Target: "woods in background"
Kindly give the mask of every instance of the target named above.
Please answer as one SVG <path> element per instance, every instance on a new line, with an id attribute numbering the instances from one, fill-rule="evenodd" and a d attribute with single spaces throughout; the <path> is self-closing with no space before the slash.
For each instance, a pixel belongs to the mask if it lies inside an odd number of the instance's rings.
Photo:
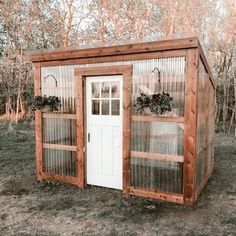
<path id="1" fill-rule="evenodd" d="M 208 0 L 204 1 L 196 0 L 82 0 L 5 0 L 0 0 L 0 114 L 2 118 L 11 120 L 15 122 L 24 117 L 31 116 L 29 105 L 33 97 L 33 81 L 32 66 L 27 53 L 32 50 L 53 48 L 57 47 L 103 45 L 149 41 L 183 37 L 198 36 L 204 46 L 212 64 L 214 74 L 218 82 L 217 87 L 217 115 L 216 119 L 219 131 L 235 133 L 236 113 L 236 62 L 235 58 L 236 22 L 236 2 L 232 0 Z"/>

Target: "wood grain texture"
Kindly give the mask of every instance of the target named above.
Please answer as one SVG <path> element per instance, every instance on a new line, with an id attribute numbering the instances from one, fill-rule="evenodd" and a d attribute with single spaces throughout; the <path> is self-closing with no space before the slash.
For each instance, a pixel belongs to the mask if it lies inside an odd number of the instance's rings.
<path id="1" fill-rule="evenodd" d="M 78 181 L 77 185 L 81 188 L 84 188 L 85 184 L 85 167 L 84 144 L 84 110 L 83 106 L 84 102 L 84 97 L 83 80 L 83 76 L 81 75 L 76 77 L 77 92 L 76 97 L 76 113 L 77 119 L 76 123 L 77 147 L 77 165 Z"/>
<path id="2" fill-rule="evenodd" d="M 42 145 L 43 141 L 42 135 L 43 137 L 42 130 L 42 114 L 39 110 L 35 111 L 35 131 L 36 151 L 36 176 L 38 180 L 42 180 L 43 162 L 43 149 Z M 36 63 L 33 65 L 34 79 L 34 90 L 35 96 L 40 96 L 41 94 L 41 70 L 40 63 Z"/>
<path id="3" fill-rule="evenodd" d="M 58 181 L 70 184 L 76 185 L 78 184 L 77 177 L 67 176 L 63 176 L 55 174 L 45 172 L 43 173 L 42 174 L 41 178 L 45 180 L 49 180 Z"/>
<path id="4" fill-rule="evenodd" d="M 183 195 L 179 194 L 165 193 L 165 192 L 150 190 L 145 189 L 141 188 L 138 188 L 130 187 L 130 194 L 132 195 L 139 196 L 143 197 L 157 199 L 172 202 L 176 203 L 183 204 Z"/>
<path id="5" fill-rule="evenodd" d="M 62 150 L 71 151 L 77 151 L 77 146 L 73 146 L 65 145 L 57 144 L 43 143 L 43 148 L 52 149 Z"/>
<path id="6" fill-rule="evenodd" d="M 199 62 L 199 53 L 197 49 L 191 49 L 193 50 L 188 50 L 187 55 L 186 63 L 185 86 L 185 125 L 184 144 L 185 146 L 184 151 L 183 186 L 184 200 L 184 204 L 193 206 L 196 201 L 196 143 L 197 121 L 197 88 L 198 84 Z"/>
<path id="7" fill-rule="evenodd" d="M 139 53 L 124 55 L 105 56 L 95 57 L 91 57 L 75 59 L 61 60 L 57 60 L 40 62 L 43 67 L 55 66 L 62 65 L 70 65 L 81 64 L 79 65 L 85 64 L 104 63 L 108 62 L 127 61 L 134 61 L 151 59 L 158 58 L 180 57 L 185 57 L 186 55 L 186 49 L 180 49 L 178 50 L 171 50 L 156 52 Z"/>
<path id="8" fill-rule="evenodd" d="M 173 155 L 161 154 L 157 153 L 141 152 L 135 151 L 131 151 L 131 157 L 134 158 L 141 158 L 153 160 L 165 161 L 176 162 L 182 162 L 184 161 L 184 157 L 183 156 Z"/>
<path id="9" fill-rule="evenodd" d="M 61 119 L 71 119 L 69 120 L 73 119 L 76 119 L 76 114 L 72 114 L 60 113 L 42 113 L 42 117 L 45 118 Z"/>
<path id="10" fill-rule="evenodd" d="M 30 56 L 33 62 L 39 62 L 57 60 L 63 60 L 74 59 L 94 57 L 108 56 L 119 55 L 125 55 L 137 53 L 141 53 L 150 52 L 170 50 L 179 49 L 183 49 L 194 48 L 198 47 L 198 39 L 195 37 L 191 37 L 193 38 L 175 39 L 167 40 L 151 42 L 139 43 L 134 44 L 122 45 L 104 47 L 84 49 L 67 49 L 61 50 L 61 49 L 47 52 L 47 51 L 40 52 L 36 52 Z"/>
<path id="11" fill-rule="evenodd" d="M 152 115 L 151 116 L 145 115 L 132 115 L 131 118 L 132 121 L 137 121 L 154 122 L 169 122 L 184 123 L 185 119 L 184 117 L 164 117 Z"/>

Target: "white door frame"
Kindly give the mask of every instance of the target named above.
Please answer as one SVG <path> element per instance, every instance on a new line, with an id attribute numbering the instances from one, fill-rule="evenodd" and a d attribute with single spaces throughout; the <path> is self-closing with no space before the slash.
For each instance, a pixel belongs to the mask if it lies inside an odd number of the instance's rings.
<path id="1" fill-rule="evenodd" d="M 76 111 L 77 119 L 77 173 L 78 181 L 77 186 L 82 188 L 86 186 L 86 145 L 85 138 L 84 134 L 86 134 L 86 116 L 84 107 L 85 103 L 85 85 L 84 81 L 87 76 L 112 75 L 122 75 L 123 81 L 123 91 L 122 120 L 123 124 L 122 131 L 122 144 L 123 148 L 122 153 L 123 168 L 122 172 L 123 182 L 122 180 L 123 191 L 126 195 L 130 193 L 130 150 L 131 116 L 131 89 L 132 69 L 132 65 L 120 65 L 116 66 L 106 66 L 86 68 L 79 68 L 75 69 L 75 75 L 77 83 Z"/>

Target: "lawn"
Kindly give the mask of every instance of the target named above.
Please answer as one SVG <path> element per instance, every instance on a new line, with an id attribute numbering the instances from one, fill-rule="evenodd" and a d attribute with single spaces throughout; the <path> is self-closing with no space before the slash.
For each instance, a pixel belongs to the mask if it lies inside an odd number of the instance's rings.
<path id="1" fill-rule="evenodd" d="M 33 126 L 28 123 L 22 123 L 8 131 L 8 124 L 1 122 L 0 127 L 0 235 L 125 235 L 236 235 L 236 138 L 220 134 L 216 136 L 215 158 L 216 156 L 215 170 L 207 186 L 204 190 L 195 208 L 137 197 L 125 198 L 120 191 L 89 186 L 84 191 L 73 186 L 50 182 L 38 182 L 35 178 L 35 164 L 34 159 L 35 147 Z"/>

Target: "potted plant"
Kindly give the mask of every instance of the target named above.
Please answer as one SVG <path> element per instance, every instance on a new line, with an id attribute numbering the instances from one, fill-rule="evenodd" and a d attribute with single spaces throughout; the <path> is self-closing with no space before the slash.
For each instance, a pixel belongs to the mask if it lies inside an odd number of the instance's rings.
<path id="1" fill-rule="evenodd" d="M 32 110 L 39 110 L 43 112 L 49 112 L 58 111 L 58 109 L 61 105 L 61 103 L 58 97 L 56 96 L 49 96 L 43 95 L 45 96 L 35 96 L 34 100 L 32 104 Z"/>
<path id="2" fill-rule="evenodd" d="M 147 109 L 148 110 L 153 113 L 157 115 L 164 115 L 167 113 L 171 112 L 174 106 L 173 99 L 169 94 L 170 93 L 161 92 L 163 93 L 157 93 L 152 95 L 148 95 L 141 93 L 141 94 L 136 100 L 137 111 L 138 111 L 141 113 L 146 112 L 144 113 L 148 113 Z"/>
<path id="3" fill-rule="evenodd" d="M 150 104 L 150 108 L 151 112 L 156 114 L 158 115 L 162 115 L 167 113 L 171 111 L 174 106 L 173 99 L 168 93 L 162 92 L 164 93 L 153 94 L 152 97 Z"/>
<path id="4" fill-rule="evenodd" d="M 135 106 L 137 106 L 137 111 L 139 111 L 141 113 L 146 112 L 144 113 L 148 113 L 148 111 L 150 104 L 151 100 L 149 95 L 142 93 L 141 94 L 139 97 L 137 97 Z"/>

